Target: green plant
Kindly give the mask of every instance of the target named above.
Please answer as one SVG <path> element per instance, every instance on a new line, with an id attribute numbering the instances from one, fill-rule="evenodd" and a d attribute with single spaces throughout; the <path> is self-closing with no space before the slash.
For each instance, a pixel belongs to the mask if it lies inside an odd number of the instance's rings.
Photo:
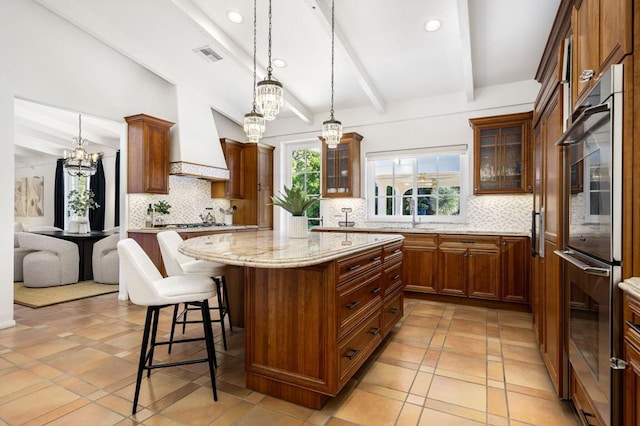
<path id="1" fill-rule="evenodd" d="M 284 189 L 284 193 L 280 192 L 280 196 L 271 196 L 272 204 L 280 207 L 291 213 L 294 216 L 304 216 L 306 212 L 318 198 L 310 195 L 299 185 L 294 185 L 290 190 L 285 184 Z"/>
<path id="2" fill-rule="evenodd" d="M 101 206 L 92 198 L 96 195 L 90 190 L 84 189 L 74 189 L 69 192 L 68 197 L 68 207 L 70 211 L 79 216 L 85 215 L 89 209 L 94 209 Z"/>
<path id="3" fill-rule="evenodd" d="M 159 201 L 153 205 L 153 208 L 156 213 L 165 214 L 169 214 L 170 212 L 171 205 L 166 201 L 164 200 L 160 200 L 162 201 Z"/>

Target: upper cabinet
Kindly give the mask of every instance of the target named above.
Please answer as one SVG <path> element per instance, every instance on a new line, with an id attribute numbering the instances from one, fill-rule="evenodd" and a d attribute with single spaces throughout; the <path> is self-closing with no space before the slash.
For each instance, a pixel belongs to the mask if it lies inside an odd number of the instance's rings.
<path id="1" fill-rule="evenodd" d="M 530 142 L 532 130 L 532 112 L 477 118 L 469 120 L 474 132 L 474 194 L 487 194 L 526 193 L 532 191 L 531 176 L 531 163 Z"/>
<path id="2" fill-rule="evenodd" d="M 353 132 L 344 134 L 340 142 L 336 148 L 328 148 L 321 137 L 323 149 L 322 158 L 322 198 L 343 197 L 360 197 L 361 192 L 360 183 L 360 143 L 363 137 L 357 133 Z"/>
<path id="3" fill-rule="evenodd" d="M 220 141 L 229 173 L 229 180 L 222 182 L 212 182 L 211 189 L 211 194 L 212 198 L 217 198 L 240 199 L 244 198 L 244 182 L 242 170 L 244 169 L 242 151 L 245 144 L 226 138 L 221 138 Z"/>
<path id="4" fill-rule="evenodd" d="M 274 147 L 259 143 L 243 143 L 242 148 L 242 169 L 238 168 L 242 175 L 242 188 L 243 198 L 231 201 L 231 205 L 237 206 L 238 210 L 234 216 L 234 224 L 243 225 L 257 225 L 259 229 L 273 229 L 273 206 L 270 199 L 273 195 L 273 155 Z M 231 175 L 235 174 L 236 170 L 232 171 L 229 165 Z"/>
<path id="5" fill-rule="evenodd" d="M 169 194 L 169 155 L 170 129 L 174 123 L 143 114 L 125 117 L 128 124 L 128 193 L 146 193 Z"/>
<path id="6" fill-rule="evenodd" d="M 595 81 L 613 64 L 620 63 L 623 58 L 632 51 L 632 0 L 576 0 L 572 14 L 571 25 L 573 34 L 572 75 L 572 98 L 574 107 L 580 103 Z"/>

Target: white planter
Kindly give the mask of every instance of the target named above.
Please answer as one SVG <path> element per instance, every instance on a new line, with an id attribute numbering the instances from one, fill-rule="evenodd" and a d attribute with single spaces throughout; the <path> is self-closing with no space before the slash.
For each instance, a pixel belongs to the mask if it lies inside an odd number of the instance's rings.
<path id="1" fill-rule="evenodd" d="M 69 221 L 69 225 L 68 232 L 71 233 L 85 234 L 90 232 L 90 228 L 89 219 L 86 217 L 75 217 Z"/>
<path id="2" fill-rule="evenodd" d="M 308 238 L 308 218 L 305 216 L 291 216 L 289 219 L 289 232 L 288 234 L 290 238 Z"/>
<path id="3" fill-rule="evenodd" d="M 224 217 L 224 224 L 227 225 L 232 225 L 233 221 L 233 215 L 229 214 L 225 214 Z"/>

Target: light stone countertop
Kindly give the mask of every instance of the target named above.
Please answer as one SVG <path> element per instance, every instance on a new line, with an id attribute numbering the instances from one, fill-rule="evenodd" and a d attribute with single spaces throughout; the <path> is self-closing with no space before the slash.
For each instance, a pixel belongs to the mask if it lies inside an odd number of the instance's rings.
<path id="1" fill-rule="evenodd" d="M 257 225 L 229 225 L 221 226 L 211 225 L 213 226 L 208 226 L 188 228 L 182 228 L 169 226 L 152 228 L 147 228 L 129 229 L 128 232 L 147 233 L 158 233 L 164 231 L 173 230 L 182 233 L 205 232 L 225 233 L 230 231 L 247 230 L 258 230 Z"/>
<path id="2" fill-rule="evenodd" d="M 530 233 L 522 231 L 490 230 L 466 229 L 452 229 L 440 228 L 437 226 L 423 227 L 419 226 L 414 228 L 409 226 L 405 227 L 387 226 L 373 227 L 362 226 L 358 227 L 316 227 L 311 229 L 318 231 L 336 231 L 357 233 L 362 232 L 400 233 L 407 234 L 459 234 L 486 235 L 509 236 L 522 236 L 529 237 Z"/>
<path id="3" fill-rule="evenodd" d="M 625 280 L 619 283 L 618 287 L 628 294 L 639 300 L 640 300 L 640 278 L 636 277 L 632 277 Z"/>
<path id="4" fill-rule="evenodd" d="M 259 231 L 257 232 L 214 234 L 185 240 L 179 247 L 180 252 L 191 257 L 230 265 L 263 268 L 291 268 L 309 266 L 322 263 L 390 243 L 402 241 L 403 237 L 397 234 L 333 233 L 311 232 L 307 238 L 296 239 L 271 231 Z"/>

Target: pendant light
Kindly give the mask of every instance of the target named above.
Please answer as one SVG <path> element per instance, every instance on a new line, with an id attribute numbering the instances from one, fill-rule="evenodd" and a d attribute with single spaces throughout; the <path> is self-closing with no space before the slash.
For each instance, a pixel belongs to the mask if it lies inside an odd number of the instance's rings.
<path id="1" fill-rule="evenodd" d="M 332 20 L 331 43 L 331 106 L 329 119 L 323 122 L 322 127 L 322 136 L 327 144 L 328 148 L 336 148 L 342 137 L 342 123 L 334 118 L 334 70 L 335 48 L 335 0 L 332 0 Z"/>
<path id="2" fill-rule="evenodd" d="M 264 119 L 270 121 L 274 119 L 279 112 L 280 108 L 283 104 L 283 85 L 272 76 L 271 50 L 272 38 L 272 1 L 269 0 L 268 19 L 268 60 L 267 75 L 264 80 L 257 83 L 257 106 L 260 112 L 264 115 Z"/>
<path id="3" fill-rule="evenodd" d="M 77 145 L 71 152 L 64 151 L 64 167 L 70 176 L 80 176 L 87 177 L 95 174 L 97 169 L 97 162 L 102 156 L 101 152 L 91 154 L 86 151 L 85 146 L 88 142 L 86 139 L 82 138 L 81 125 L 81 114 L 79 114 L 79 136 L 73 138 Z"/>
<path id="4" fill-rule="evenodd" d="M 253 34 L 253 103 L 251 112 L 244 115 L 244 130 L 249 142 L 258 142 L 262 136 L 265 130 L 265 122 L 263 114 L 257 112 L 256 95 L 256 33 L 257 23 L 256 0 L 254 0 L 254 11 Z"/>

